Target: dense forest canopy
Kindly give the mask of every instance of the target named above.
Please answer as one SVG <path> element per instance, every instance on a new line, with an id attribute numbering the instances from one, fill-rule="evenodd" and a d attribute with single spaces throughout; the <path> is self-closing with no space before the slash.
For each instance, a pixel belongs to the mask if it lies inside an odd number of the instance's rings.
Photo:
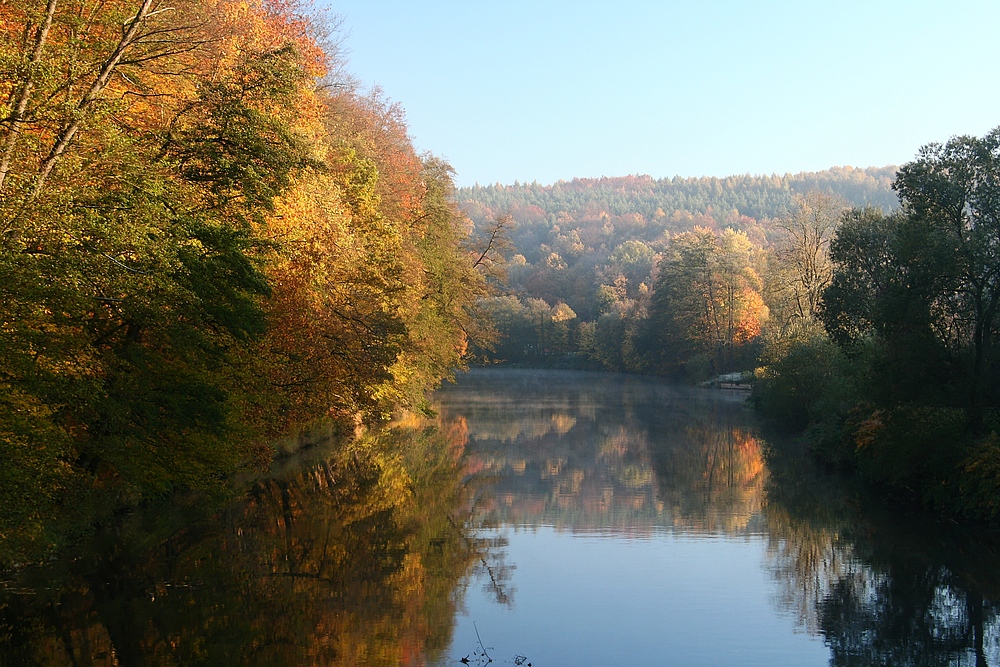
<path id="1" fill-rule="evenodd" d="M 472 302 L 485 285 L 467 243 L 469 224 L 454 205 L 450 166 L 434 157 L 415 153 L 400 109 L 377 94 L 363 94 L 346 76 L 327 24 L 292 0 L 52 0 L 0 4 L 0 450 L 0 550 L 57 542 L 62 526 L 83 526 L 106 511 L 181 489 L 213 489 L 236 470 L 258 468 L 271 460 L 273 438 L 327 417 L 352 430 L 357 420 L 378 420 L 398 405 L 420 406 L 424 391 L 460 364 L 474 326 Z"/>
<path id="2" fill-rule="evenodd" d="M 801 276 L 790 267 L 805 260 L 806 248 L 791 247 L 819 241 L 814 253 L 824 253 L 830 229 L 819 239 L 810 238 L 809 215 L 835 220 L 845 206 L 867 207 L 888 212 L 899 206 L 891 187 L 896 167 L 862 169 L 843 167 L 813 173 L 719 178 L 653 179 L 647 176 L 574 180 L 547 186 L 528 184 L 476 186 L 456 191 L 462 208 L 482 228 L 504 222 L 507 244 L 506 295 L 484 302 L 503 336 L 495 349 L 483 353 L 489 359 L 548 364 L 573 353 L 592 366 L 616 370 L 679 372 L 701 351 L 695 374 L 739 370 L 732 365 L 742 353 L 742 363 L 753 357 L 753 351 L 736 354 L 735 347 L 754 342 L 768 320 L 788 322 L 793 315 L 814 314 L 823 276 Z M 696 298 L 691 288 L 697 266 L 683 264 L 677 254 L 691 234 L 701 234 L 702 243 L 719 245 L 700 260 L 703 272 L 719 264 L 725 274 L 695 282 L 713 295 Z M 677 290 L 683 285 L 669 276 L 678 271 L 688 275 L 687 294 L 674 294 L 689 306 L 685 322 L 670 315 L 677 327 L 664 330 L 664 310 L 667 289 L 655 293 L 655 285 Z M 658 317 L 659 331 L 639 331 L 650 316 Z M 716 285 L 721 279 L 733 297 L 721 303 Z M 671 345 L 687 350 L 679 357 L 665 358 Z M 793 290 L 792 282 L 807 282 Z"/>
<path id="3" fill-rule="evenodd" d="M 508 212 L 523 221 L 534 221 L 533 215 L 542 214 L 582 221 L 605 213 L 609 216 L 641 215 L 649 222 L 666 217 L 707 214 L 723 225 L 731 214 L 757 219 L 777 218 L 790 214 L 794 208 L 793 196 L 811 191 L 822 191 L 837 195 L 857 206 L 872 206 L 889 210 L 899 205 L 890 188 L 896 167 L 888 166 L 879 168 L 834 167 L 825 171 L 778 175 L 735 175 L 726 177 L 674 178 L 654 179 L 646 175 L 594 178 L 579 178 L 546 186 L 538 183 L 463 187 L 458 190 L 458 199 L 472 215 Z"/>

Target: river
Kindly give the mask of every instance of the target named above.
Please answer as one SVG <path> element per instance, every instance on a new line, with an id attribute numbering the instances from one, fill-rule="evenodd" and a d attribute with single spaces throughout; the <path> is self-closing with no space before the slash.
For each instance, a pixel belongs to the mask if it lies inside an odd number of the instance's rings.
<path id="1" fill-rule="evenodd" d="M 797 443 L 765 435 L 739 392 L 681 387 L 649 378 L 592 373 L 475 369 L 435 394 L 436 417 L 402 422 L 382 434 L 282 462 L 243 499 L 190 499 L 136 513 L 86 539 L 75 551 L 42 566 L 11 570 L 0 582 L 0 665 L 425 665 L 500 664 L 529 665 L 987 665 L 1000 666 L 1000 539 L 996 531 L 971 529 L 887 506 L 850 482 L 816 470 Z"/>

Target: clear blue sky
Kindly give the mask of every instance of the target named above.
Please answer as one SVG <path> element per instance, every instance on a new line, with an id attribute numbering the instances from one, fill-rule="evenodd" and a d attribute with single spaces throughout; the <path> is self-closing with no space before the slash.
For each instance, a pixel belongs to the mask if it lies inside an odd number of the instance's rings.
<path id="1" fill-rule="evenodd" d="M 961 134 L 981 135 L 1000 124 L 1000 2 L 806 0 L 765 2 L 706 0 L 647 2 L 463 1 L 317 0 L 342 17 L 349 70 L 366 86 L 376 84 L 405 108 L 414 144 L 450 160 L 460 185 L 642 174 L 656 177 L 778 173 L 826 169 L 835 165 L 878 166 L 908 162 L 923 144 Z"/>

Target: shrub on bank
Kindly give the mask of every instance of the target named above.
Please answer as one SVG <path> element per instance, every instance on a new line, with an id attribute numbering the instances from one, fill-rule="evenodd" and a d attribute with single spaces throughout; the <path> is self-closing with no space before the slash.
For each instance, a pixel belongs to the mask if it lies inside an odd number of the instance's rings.
<path id="1" fill-rule="evenodd" d="M 971 447 L 962 461 L 958 471 L 957 489 L 960 504 L 956 508 L 961 515 L 994 523 L 1000 522 L 1000 438 L 994 431 Z"/>
<path id="2" fill-rule="evenodd" d="M 946 510 L 954 503 L 956 474 L 966 453 L 967 420 L 963 411 L 959 409 L 916 405 L 899 405 L 892 408 L 874 410 L 867 417 L 854 425 L 852 436 L 856 469 L 868 481 L 913 495 L 926 505 Z"/>
<path id="3" fill-rule="evenodd" d="M 764 416 L 791 430 L 801 431 L 811 423 L 826 421 L 827 413 L 835 412 L 836 394 L 846 383 L 841 352 L 814 323 L 804 323 L 779 339 L 768 341 L 760 357 L 763 366 L 757 368 L 754 399 L 755 406 Z"/>
<path id="4" fill-rule="evenodd" d="M 866 482 L 945 514 L 975 521 L 1000 522 L 1000 438 L 994 423 L 986 436 L 974 439 L 966 411 L 961 408 L 912 402 L 887 406 L 877 384 L 884 354 L 877 344 L 859 344 L 850 358 L 828 339 L 823 330 L 805 325 L 778 341 L 771 341 L 760 358 L 764 365 L 758 368 L 753 403 L 758 411 L 777 425 L 802 434 L 802 440 L 819 460 L 830 466 L 854 470 Z"/>

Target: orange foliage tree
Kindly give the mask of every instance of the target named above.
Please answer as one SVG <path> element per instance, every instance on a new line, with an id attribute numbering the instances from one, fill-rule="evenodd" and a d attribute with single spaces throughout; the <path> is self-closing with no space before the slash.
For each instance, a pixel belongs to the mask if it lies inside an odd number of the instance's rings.
<path id="1" fill-rule="evenodd" d="M 768 312 L 760 295 L 761 283 L 754 259 L 761 250 L 752 244 L 744 233 L 728 229 L 720 235 L 709 229 L 697 227 L 692 231 L 679 234 L 672 238 L 661 262 L 651 301 L 649 325 L 657 368 L 664 372 L 679 372 L 694 361 L 700 362 L 694 372 L 699 375 L 726 372 L 737 357 L 740 348 L 757 337 Z"/>
<path id="2" fill-rule="evenodd" d="M 0 415 L 0 449 L 10 463 L 0 475 L 0 501 L 16 509 L 0 519 L 0 540 L 41 538 L 46 516 L 73 516 L 63 504 L 83 494 L 110 506 L 179 488 L 210 488 L 239 467 L 269 460 L 271 437 L 324 416 L 378 419 L 400 403 L 419 405 L 424 391 L 461 363 L 471 322 L 470 305 L 483 284 L 462 250 L 466 223 L 453 204 L 450 170 L 441 161 L 415 154 L 399 109 L 376 95 L 363 96 L 336 74 L 343 66 L 323 44 L 321 24 L 296 3 L 282 0 L 50 0 L 46 3 L 0 3 Z"/>

